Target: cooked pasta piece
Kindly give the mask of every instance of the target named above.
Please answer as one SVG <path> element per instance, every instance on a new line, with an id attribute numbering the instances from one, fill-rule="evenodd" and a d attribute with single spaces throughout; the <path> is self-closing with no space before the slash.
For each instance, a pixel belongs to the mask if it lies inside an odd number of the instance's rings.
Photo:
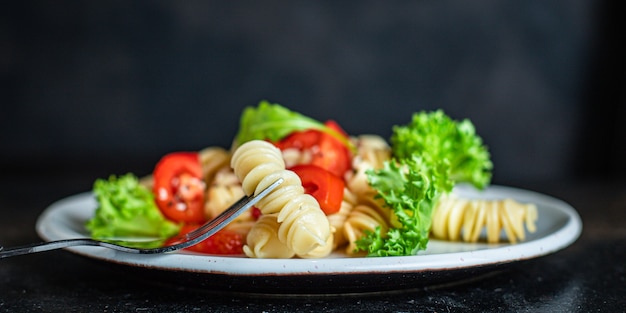
<path id="1" fill-rule="evenodd" d="M 310 194 L 305 194 L 300 178 L 292 171 L 286 169 L 280 150 L 268 142 L 259 140 L 254 140 L 245 143 L 238 147 L 232 156 L 231 165 L 235 174 L 241 182 L 245 194 L 257 194 L 279 178 L 285 179 L 281 185 L 257 203 L 258 207 L 264 215 L 276 215 L 276 220 L 279 225 L 277 235 L 279 240 L 297 255 L 301 257 L 307 257 L 309 253 L 321 246 L 327 245 L 332 234 L 328 219 L 319 206 L 318 202 Z M 248 236 L 248 245 L 253 246 L 248 250 L 253 251 L 252 255 L 261 256 L 266 254 L 261 252 L 255 247 L 263 247 L 255 242 L 255 236 Z M 317 257 L 325 256 L 321 254 Z"/>
<path id="2" fill-rule="evenodd" d="M 238 179 L 229 167 L 224 167 L 216 172 L 206 191 L 206 198 L 204 210 L 207 219 L 212 219 L 221 213 L 244 196 L 244 193 Z M 251 219 L 251 212 L 248 210 L 237 217 L 236 221 L 243 221 Z"/>
<path id="3" fill-rule="evenodd" d="M 352 162 L 353 172 L 347 178 L 347 186 L 356 199 L 355 206 L 345 220 L 344 224 L 341 229 L 343 237 L 348 243 L 346 251 L 349 255 L 355 254 L 356 245 L 355 241 L 359 239 L 364 235 L 366 231 L 374 231 L 379 225 L 382 232 L 386 232 L 389 227 L 390 210 L 384 206 L 384 202 L 380 199 L 375 199 L 376 191 L 368 184 L 366 171 L 373 169 L 379 169 L 383 167 L 385 161 L 389 160 L 391 155 L 390 148 L 387 143 L 382 137 L 375 135 L 361 135 L 355 139 L 357 147 L 357 152 Z"/>
<path id="4" fill-rule="evenodd" d="M 228 167 L 230 159 L 230 153 L 226 150 L 220 147 L 208 147 L 199 151 L 199 157 L 202 168 L 203 177 L 208 186 L 210 183 L 217 171 L 225 167 Z"/>
<path id="5" fill-rule="evenodd" d="M 213 179 L 209 183 L 206 194 L 205 212 L 208 218 L 214 218 L 230 205 L 244 196 L 243 190 L 237 178 L 230 168 L 223 168 L 216 172 Z"/>
<path id="6" fill-rule="evenodd" d="M 365 162 L 369 163 L 375 168 L 382 168 L 384 161 L 389 160 L 391 156 L 391 149 L 388 144 L 386 140 L 381 137 L 377 135 L 361 135 L 356 138 L 357 148 L 357 156 L 361 158 Z"/>
<path id="7" fill-rule="evenodd" d="M 345 237 L 343 229 L 346 220 L 352 210 L 357 202 L 357 198 L 348 188 L 344 188 L 344 195 L 339 211 L 335 213 L 331 214 L 327 216 L 332 229 L 333 229 L 334 243 L 334 249 L 346 243 L 347 241 Z"/>
<path id="8" fill-rule="evenodd" d="M 333 236 L 329 236 L 325 245 L 321 245 L 316 247 L 316 248 L 305 254 L 298 255 L 299 257 L 304 258 L 322 258 L 327 256 L 334 250 L 334 246 L 333 242 L 334 238 Z"/>
<path id="9" fill-rule="evenodd" d="M 464 199 L 451 194 L 440 199 L 433 213 L 431 232 L 434 238 L 448 240 L 470 242 L 476 242 L 480 240 L 482 231 L 486 230 L 486 240 L 490 243 L 496 243 L 501 241 L 500 237 L 503 230 L 507 240 L 511 243 L 525 240 L 526 230 L 531 233 L 535 231 L 535 224 L 537 217 L 537 207 L 533 204 L 524 204 L 511 199 L 492 200 L 482 199 Z"/>
<path id="10" fill-rule="evenodd" d="M 343 232 L 348 244 L 345 251 L 348 255 L 356 254 L 356 241 L 365 235 L 365 231 L 374 232 L 377 227 L 381 227 L 381 232 L 384 233 L 390 228 L 388 223 L 389 219 L 375 206 L 363 204 L 357 204 L 352 210 L 346 220 L 343 227 Z"/>
<path id="11" fill-rule="evenodd" d="M 256 220 L 251 218 L 249 219 L 236 219 L 223 228 L 225 229 L 236 232 L 242 236 L 242 238 L 246 238 L 253 226 L 255 225 L 256 221 Z"/>
<path id="12" fill-rule="evenodd" d="M 308 150 L 303 151 L 295 148 L 289 148 L 281 151 L 286 167 L 289 168 L 301 164 L 309 164 L 312 160 L 312 153 Z"/>
<path id="13" fill-rule="evenodd" d="M 279 225 L 275 214 L 261 215 L 256 223 L 251 228 L 247 235 L 247 243 L 243 248 L 244 253 L 249 257 L 254 258 L 291 258 L 296 254 L 278 238 L 278 233 Z"/>
<path id="14" fill-rule="evenodd" d="M 352 164 L 353 172 L 347 178 L 347 187 L 356 195 L 358 199 L 370 199 L 374 198 L 376 191 L 368 184 L 366 171 L 372 169 L 378 169 L 382 168 L 385 161 L 389 160 L 391 155 L 390 148 L 383 138 L 375 135 L 362 135 L 356 138 L 357 152 L 354 157 Z"/>

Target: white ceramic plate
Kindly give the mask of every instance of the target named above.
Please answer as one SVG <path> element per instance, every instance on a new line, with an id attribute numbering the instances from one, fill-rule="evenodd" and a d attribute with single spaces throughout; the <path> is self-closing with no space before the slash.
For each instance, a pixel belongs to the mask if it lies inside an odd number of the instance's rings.
<path id="1" fill-rule="evenodd" d="M 482 243 L 473 244 L 430 240 L 428 249 L 415 256 L 399 257 L 388 257 L 350 258 L 339 253 L 323 259 L 252 259 L 240 257 L 228 257 L 210 256 L 187 253 L 174 253 L 162 255 L 143 255 L 129 254 L 99 247 L 79 247 L 67 248 L 72 252 L 108 263 L 121 265 L 136 272 L 148 272 L 149 277 L 156 279 L 168 276 L 178 282 L 193 283 L 202 287 L 236 291 L 274 293 L 333 293 L 379 291 L 411 288 L 469 278 L 509 263 L 540 257 L 561 250 L 574 242 L 580 235 L 582 228 L 580 217 L 570 205 L 552 197 L 530 191 L 500 186 L 492 186 L 481 192 L 467 186 L 461 186 L 454 191 L 464 197 L 489 199 L 510 198 L 523 202 L 536 203 L 538 210 L 537 232 L 528 235 L 524 243 L 491 245 Z M 89 236 L 83 225 L 93 214 L 97 205 L 91 193 L 83 193 L 63 199 L 54 203 L 44 211 L 37 221 L 36 229 L 41 238 L 48 241 Z"/>

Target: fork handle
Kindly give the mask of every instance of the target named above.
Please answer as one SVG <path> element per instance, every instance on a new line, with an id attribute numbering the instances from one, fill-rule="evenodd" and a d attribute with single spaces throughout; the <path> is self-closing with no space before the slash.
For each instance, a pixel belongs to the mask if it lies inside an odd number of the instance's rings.
<path id="1" fill-rule="evenodd" d="M 39 243 L 21 246 L 4 250 L 2 246 L 0 246 L 0 259 L 3 258 L 27 254 L 39 252 L 43 252 L 52 250 L 61 249 L 74 246 L 100 246 L 131 253 L 138 253 L 136 249 L 130 248 L 115 244 L 96 240 L 87 238 L 78 238 L 76 239 L 70 239 Z"/>
<path id="2" fill-rule="evenodd" d="M 86 238 L 82 238 L 59 240 L 27 245 L 4 250 L 0 245 L 0 259 L 8 257 L 47 251 L 75 246 L 100 246 L 124 252 L 138 254 L 157 254 L 170 252 L 188 247 L 208 238 L 224 227 L 244 211 L 250 208 L 273 190 L 285 180 L 280 178 L 257 194 L 253 196 L 245 196 L 239 201 L 227 209 L 214 219 L 206 223 L 195 231 L 188 233 L 185 237 L 184 241 L 173 245 L 147 249 L 135 248 L 113 243 L 113 241 L 120 242 L 119 240 L 111 240 L 103 241 L 95 239 Z"/>

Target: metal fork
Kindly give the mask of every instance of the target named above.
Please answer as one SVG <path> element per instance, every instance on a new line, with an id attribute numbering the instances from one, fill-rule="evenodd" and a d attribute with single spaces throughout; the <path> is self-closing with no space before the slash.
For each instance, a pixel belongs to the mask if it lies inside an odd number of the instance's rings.
<path id="1" fill-rule="evenodd" d="M 0 259 L 3 258 L 53 250 L 76 246 L 99 246 L 129 253 L 138 254 L 158 254 L 170 252 L 186 248 L 194 245 L 208 238 L 213 235 L 232 221 L 243 212 L 249 209 L 283 182 L 283 178 L 280 178 L 256 195 L 252 196 L 245 196 L 212 220 L 204 224 L 195 230 L 181 236 L 179 241 L 171 245 L 154 248 L 143 249 L 130 247 L 122 245 L 122 241 L 128 243 L 128 240 L 99 240 L 88 238 L 81 238 L 61 240 L 32 244 L 13 248 L 5 249 L 0 245 Z"/>

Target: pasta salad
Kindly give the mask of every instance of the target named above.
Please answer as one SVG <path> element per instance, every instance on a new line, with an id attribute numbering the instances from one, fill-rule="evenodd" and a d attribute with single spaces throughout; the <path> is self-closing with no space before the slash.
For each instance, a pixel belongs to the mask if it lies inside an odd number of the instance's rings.
<path id="1" fill-rule="evenodd" d="M 283 184 L 215 235 L 188 249 L 199 253 L 243 256 L 255 258 L 321 258 L 339 250 L 350 256 L 393 256 L 414 255 L 425 249 L 430 238 L 470 242 L 483 241 L 493 243 L 505 240 L 511 243 L 524 240 L 526 231 L 534 232 L 538 212 L 533 204 L 519 203 L 510 199 L 488 200 L 459 199 L 453 192 L 455 184 L 468 183 L 480 189 L 490 185 L 492 165 L 489 152 L 469 120 L 454 121 L 441 110 L 414 113 L 408 124 L 394 127 L 389 141 L 377 135 L 349 135 L 335 120 L 321 122 L 267 101 L 262 101 L 255 107 L 246 107 L 242 113 L 238 132 L 230 148 L 211 146 L 199 151 L 173 152 L 162 157 L 149 177 L 139 179 L 133 173 L 96 180 L 93 187 L 99 206 L 86 226 L 93 238 L 104 239 L 115 237 L 150 236 L 161 238 L 161 244 L 175 241 L 176 237 L 215 217 L 243 196 L 257 193 L 279 177 L 284 179 Z"/>

